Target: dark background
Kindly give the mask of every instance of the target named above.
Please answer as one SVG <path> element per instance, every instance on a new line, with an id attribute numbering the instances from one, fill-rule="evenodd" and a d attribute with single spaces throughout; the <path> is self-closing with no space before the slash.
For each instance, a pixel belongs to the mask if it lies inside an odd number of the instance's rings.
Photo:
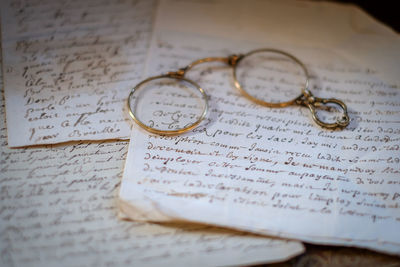
<path id="1" fill-rule="evenodd" d="M 375 18 L 390 27 L 398 33 L 400 32 L 400 1 L 380 0 L 382 1 L 374 0 L 339 0 L 335 2 L 346 3 L 351 3 L 356 5 L 360 7 Z"/>

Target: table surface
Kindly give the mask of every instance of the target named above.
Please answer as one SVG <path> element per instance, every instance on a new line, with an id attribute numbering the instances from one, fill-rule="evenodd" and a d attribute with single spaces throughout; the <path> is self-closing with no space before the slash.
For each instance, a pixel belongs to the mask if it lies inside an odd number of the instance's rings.
<path id="1" fill-rule="evenodd" d="M 321 246 L 306 244 L 306 251 L 305 253 L 285 262 L 268 265 L 269 266 L 276 267 L 329 267 L 358 266 L 366 267 L 370 266 L 389 267 L 396 267 L 400 266 L 400 257 L 392 256 L 379 253 L 364 249 L 344 247 Z M 267 265 L 253 265 L 259 267 Z"/>

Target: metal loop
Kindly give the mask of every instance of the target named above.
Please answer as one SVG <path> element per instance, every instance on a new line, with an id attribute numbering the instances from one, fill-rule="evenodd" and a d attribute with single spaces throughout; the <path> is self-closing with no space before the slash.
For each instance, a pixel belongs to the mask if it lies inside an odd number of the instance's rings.
<path id="1" fill-rule="evenodd" d="M 295 101 L 299 105 L 303 105 L 308 107 L 312 115 L 313 120 L 320 126 L 328 129 L 341 128 L 346 127 L 350 121 L 349 116 L 347 110 L 347 106 L 340 100 L 333 98 L 326 99 L 324 98 L 316 98 L 308 91 L 307 95 L 303 94 Z M 321 120 L 318 116 L 316 111 L 324 105 L 330 104 L 328 103 L 332 103 L 337 105 L 342 109 L 342 114 L 340 118 L 338 118 L 336 122 L 332 123 L 328 123 Z"/>

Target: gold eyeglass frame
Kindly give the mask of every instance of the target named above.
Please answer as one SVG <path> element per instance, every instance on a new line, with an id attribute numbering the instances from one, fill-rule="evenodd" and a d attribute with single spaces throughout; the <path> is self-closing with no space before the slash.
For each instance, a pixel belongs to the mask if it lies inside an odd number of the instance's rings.
<path id="1" fill-rule="evenodd" d="M 280 108 L 292 105 L 299 105 L 308 107 L 312 115 L 313 120 L 320 126 L 329 129 L 344 128 L 349 124 L 350 120 L 348 114 L 346 105 L 340 100 L 333 98 L 315 98 L 308 88 L 310 79 L 308 71 L 305 65 L 296 57 L 284 51 L 270 48 L 264 48 L 251 51 L 245 54 L 235 55 L 231 55 L 227 57 L 210 57 L 199 59 L 182 68 L 175 72 L 169 72 L 163 75 L 155 76 L 146 79 L 137 84 L 131 91 L 127 101 L 129 113 L 133 120 L 141 127 L 147 131 L 152 133 L 164 135 L 177 135 L 189 131 L 199 125 L 208 113 L 208 98 L 204 90 L 195 82 L 184 77 L 185 74 L 196 65 L 207 62 L 221 61 L 232 67 L 233 71 L 233 77 L 235 86 L 245 97 L 258 104 L 273 108 Z M 162 130 L 154 128 L 142 122 L 135 114 L 131 106 L 131 98 L 144 84 L 157 79 L 166 79 L 164 78 L 187 82 L 200 92 L 204 103 L 204 108 L 198 120 L 182 128 L 173 130 Z M 301 94 L 291 100 L 284 102 L 267 102 L 251 95 L 242 87 L 237 78 L 237 68 L 243 59 L 257 53 L 265 52 L 276 53 L 287 57 L 300 66 L 303 71 L 305 78 L 304 86 L 301 90 Z M 327 123 L 319 119 L 315 110 L 323 105 L 330 103 L 338 105 L 342 110 L 342 117 L 333 123 Z"/>
<path id="2" fill-rule="evenodd" d="M 189 131 L 197 126 L 205 117 L 208 112 L 208 98 L 204 90 L 196 83 L 191 80 L 187 79 L 183 77 L 175 77 L 172 73 L 163 75 L 154 76 L 142 81 L 133 88 L 128 98 L 128 105 L 129 113 L 132 118 L 139 126 L 148 131 L 152 133 L 158 134 L 173 135 L 180 134 Z M 200 92 L 203 100 L 205 102 L 203 110 L 198 120 L 182 128 L 174 130 L 160 130 L 149 126 L 142 122 L 135 114 L 132 110 L 131 105 L 131 99 L 134 93 L 138 91 L 145 84 L 153 80 L 164 79 L 164 78 L 171 79 L 177 79 L 181 81 L 184 81 L 190 84 Z"/>

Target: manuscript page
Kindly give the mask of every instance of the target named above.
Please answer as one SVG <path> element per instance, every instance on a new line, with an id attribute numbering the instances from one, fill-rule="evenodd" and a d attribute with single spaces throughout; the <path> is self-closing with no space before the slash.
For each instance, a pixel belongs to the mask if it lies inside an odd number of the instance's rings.
<path id="1" fill-rule="evenodd" d="M 27 0 L 15 1 L 2 1 L 2 43 L 5 70 L 4 75 L 8 130 L 8 142 L 11 147 L 39 144 L 49 144 L 75 140 L 95 140 L 119 138 L 127 138 L 130 133 L 130 123 L 126 108 L 126 98 L 131 88 L 141 76 L 146 55 L 155 1 L 98 1 L 94 0 L 74 1 L 55 1 L 49 0 L 31 1 Z"/>
<path id="2" fill-rule="evenodd" d="M 239 53 L 262 47 L 278 47 L 295 55 L 304 62 L 311 73 L 311 89 L 317 97 L 334 97 L 342 100 L 348 105 L 351 122 L 348 127 L 340 131 L 330 131 L 320 128 L 312 121 L 306 108 L 294 106 L 282 109 L 273 109 L 257 105 L 244 98 L 233 86 L 231 70 L 227 67 L 204 66 L 190 72 L 187 76 L 200 84 L 210 96 L 210 112 L 206 120 L 193 131 L 179 136 L 167 137 L 149 134 L 136 126 L 133 132 L 120 193 L 121 209 L 136 211 L 129 214 L 132 219 L 164 221 L 183 220 L 200 222 L 307 241 L 313 243 L 357 246 L 400 255 L 400 171 L 399 166 L 400 120 L 400 83 L 394 72 L 385 73 L 385 66 L 371 63 L 378 52 L 395 70 L 399 69 L 399 38 L 381 36 L 382 41 L 374 43 L 375 34 L 359 42 L 370 41 L 366 44 L 360 44 L 361 51 L 371 51 L 362 57 L 356 51 L 358 38 L 348 49 L 314 47 L 309 44 L 298 46 L 265 41 L 261 44 L 250 44 L 224 38 L 202 36 L 174 31 L 158 31 L 156 27 L 148 65 L 148 76 L 156 75 L 182 67 L 194 60 L 207 56 L 226 56 L 232 53 Z M 283 71 L 271 69 L 266 75 L 280 77 Z M 286 79 L 275 79 L 274 86 L 283 87 Z M 158 109 L 168 108 L 168 102 L 158 101 Z M 155 25 L 168 25 L 168 21 L 164 20 Z M 166 122 L 174 119 L 166 117 Z"/>
<path id="3" fill-rule="evenodd" d="M 203 225 L 183 224 L 161 225 L 117 220 L 116 189 L 119 185 L 128 145 L 128 141 L 108 142 L 72 143 L 62 145 L 16 149 L 8 149 L 7 144 L 3 96 L 0 100 L 0 167 L 0 266 L 189 266 L 218 266 L 250 264 L 281 261 L 302 253 L 304 249 L 301 243 L 268 238 Z"/>

